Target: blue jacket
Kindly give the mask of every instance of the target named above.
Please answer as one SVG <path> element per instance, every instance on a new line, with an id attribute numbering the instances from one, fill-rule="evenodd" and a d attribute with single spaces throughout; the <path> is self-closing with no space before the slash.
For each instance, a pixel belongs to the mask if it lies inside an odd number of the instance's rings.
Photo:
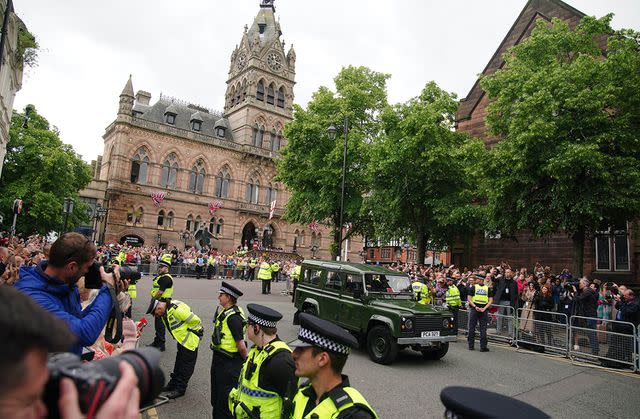
<path id="1" fill-rule="evenodd" d="M 77 339 L 70 351 L 80 355 L 83 347 L 92 345 L 99 337 L 110 315 L 113 305 L 108 286 L 103 285 L 95 299 L 88 307 L 82 310 L 77 286 L 70 286 L 46 275 L 43 271 L 46 267 L 46 262 L 41 265 L 34 267 L 22 267 L 15 288 L 32 298 L 35 302 L 67 323 Z"/>

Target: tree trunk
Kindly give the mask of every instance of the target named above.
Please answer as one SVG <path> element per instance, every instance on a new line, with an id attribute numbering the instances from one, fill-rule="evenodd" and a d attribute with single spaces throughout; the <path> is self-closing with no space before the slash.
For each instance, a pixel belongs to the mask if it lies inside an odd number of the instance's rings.
<path id="1" fill-rule="evenodd" d="M 584 229 L 579 229 L 581 230 L 575 232 L 572 236 L 573 250 L 573 259 L 572 274 L 576 277 L 582 277 L 583 275 L 584 246 L 585 240 L 585 234 Z"/>
<path id="2" fill-rule="evenodd" d="M 425 238 L 424 229 L 419 225 L 416 232 L 416 242 L 417 248 L 416 263 L 420 264 L 424 264 L 425 254 Z"/>

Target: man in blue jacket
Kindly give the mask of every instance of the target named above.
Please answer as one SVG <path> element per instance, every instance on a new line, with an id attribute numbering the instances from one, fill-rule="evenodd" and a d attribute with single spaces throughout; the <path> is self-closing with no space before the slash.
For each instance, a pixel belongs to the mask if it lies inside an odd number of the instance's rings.
<path id="1" fill-rule="evenodd" d="M 65 321 L 77 340 L 71 351 L 80 355 L 83 347 L 92 345 L 98 338 L 108 319 L 111 312 L 116 294 L 112 291 L 116 282 L 119 281 L 119 270 L 116 266 L 113 275 L 105 273 L 104 268 L 99 268 L 103 284 L 97 296 L 89 306 L 82 310 L 79 293 L 76 283 L 81 277 L 85 275 L 94 261 L 97 251 L 93 243 L 83 235 L 76 233 L 66 233 L 56 240 L 51 247 L 49 260 L 38 266 L 21 268 L 19 280 L 14 287 L 30 297 L 43 308 Z"/>

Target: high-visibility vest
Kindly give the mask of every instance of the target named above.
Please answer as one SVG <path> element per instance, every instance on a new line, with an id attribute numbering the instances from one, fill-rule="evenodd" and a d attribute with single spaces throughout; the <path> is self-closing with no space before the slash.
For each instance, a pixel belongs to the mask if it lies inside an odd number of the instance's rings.
<path id="1" fill-rule="evenodd" d="M 132 299 L 135 299 L 137 296 L 137 289 L 136 284 L 130 284 L 128 287 L 128 293 Z"/>
<path id="2" fill-rule="evenodd" d="M 489 286 L 475 284 L 474 287 L 475 291 L 473 297 L 472 295 L 472 300 L 474 304 L 479 305 L 484 305 L 488 304 L 489 296 Z"/>
<path id="3" fill-rule="evenodd" d="M 243 323 L 243 336 L 246 331 L 246 316 L 242 308 L 238 306 L 232 306 L 218 314 L 216 318 L 214 318 L 214 332 L 212 336 L 212 341 L 210 347 L 211 349 L 223 352 L 232 355 L 238 353 L 238 349 L 228 324 L 228 318 L 232 315 L 237 314 L 241 316 Z M 219 337 L 219 342 L 215 342 L 216 338 L 216 333 Z"/>
<path id="4" fill-rule="evenodd" d="M 445 301 L 447 305 L 452 307 L 461 306 L 461 302 L 459 289 L 454 285 L 450 285 L 452 286 L 449 286 L 445 294 Z"/>
<path id="5" fill-rule="evenodd" d="M 191 351 L 195 351 L 199 345 L 200 339 L 199 334 L 203 332 L 200 318 L 194 313 L 193 313 L 188 305 L 178 300 L 172 300 L 168 307 L 166 312 L 162 319 L 166 327 L 170 332 L 173 338 L 182 346 Z"/>
<path id="6" fill-rule="evenodd" d="M 291 353 L 291 350 L 286 343 L 279 340 L 270 343 L 263 348 L 253 347 L 250 352 L 241 370 L 239 384 L 237 388 L 232 390 L 229 396 L 230 411 L 235 413 L 235 418 L 249 418 L 245 410 L 241 405 L 242 403 L 250 412 L 259 411 L 259 418 L 268 419 L 279 419 L 281 416 L 283 401 L 281 397 L 275 392 L 263 389 L 259 387 L 259 380 L 261 368 L 265 361 L 277 353 L 284 351 Z M 254 371 L 249 373 L 249 378 L 247 378 L 247 370 L 249 368 Z"/>
<path id="7" fill-rule="evenodd" d="M 414 281 L 411 286 L 412 286 L 412 290 L 415 298 L 417 299 L 420 304 L 431 304 L 431 297 L 428 286 L 418 281 Z"/>
<path id="8" fill-rule="evenodd" d="M 159 275 L 154 278 L 152 287 L 150 292 L 152 297 L 155 298 L 156 293 L 160 290 L 159 286 L 158 281 L 161 277 L 166 276 L 170 277 L 173 282 L 173 278 L 168 274 L 161 274 L 163 275 Z M 173 293 L 173 286 L 169 287 L 169 288 L 165 289 L 163 293 L 160 297 L 160 299 L 164 299 L 171 298 Z"/>
<path id="9" fill-rule="evenodd" d="M 207 265 L 209 266 L 213 266 L 215 263 L 215 258 L 212 256 L 210 256 L 207 260 Z"/>
<path id="10" fill-rule="evenodd" d="M 255 268 L 257 265 L 257 260 L 255 259 L 251 259 L 249 262 L 249 267 L 251 268 Z"/>
<path id="11" fill-rule="evenodd" d="M 343 387 L 335 388 L 328 393 L 328 396 L 306 415 L 303 414 L 310 398 L 302 393 L 310 386 L 306 386 L 299 389 L 294 398 L 293 404 L 294 404 L 292 419 L 331 418 L 336 418 L 343 411 L 356 405 L 361 406 L 368 410 L 375 419 L 379 418 L 373 409 L 362 395 L 355 389 L 351 387 Z"/>
<path id="12" fill-rule="evenodd" d="M 260 264 L 260 268 L 258 274 L 258 279 L 265 280 L 271 280 L 271 275 L 272 271 L 271 266 L 268 262 L 263 262 Z"/>
<path id="13" fill-rule="evenodd" d="M 296 282 L 300 279 L 301 270 L 301 266 L 300 265 L 296 265 L 292 270 L 290 275 L 292 279 Z"/>
<path id="14" fill-rule="evenodd" d="M 272 272 L 278 272 L 280 270 L 280 266 L 279 263 L 275 262 L 272 265 L 271 263 L 271 268 Z"/>

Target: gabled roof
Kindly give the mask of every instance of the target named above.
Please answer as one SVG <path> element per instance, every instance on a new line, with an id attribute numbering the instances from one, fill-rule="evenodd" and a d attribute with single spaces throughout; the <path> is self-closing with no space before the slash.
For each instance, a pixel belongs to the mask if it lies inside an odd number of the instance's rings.
<path id="1" fill-rule="evenodd" d="M 581 19 L 585 14 L 560 0 L 529 0 L 482 72 L 483 75 L 492 74 L 504 65 L 503 56 L 509 48 L 521 42 L 530 33 L 534 26 L 537 19 L 542 18 L 549 21 L 555 17 L 565 20 L 572 18 Z M 481 88 L 478 78 L 465 98 L 461 99 L 458 111 L 456 117 L 457 121 L 465 120 L 470 118 L 475 109 L 482 99 L 485 93 Z"/>

